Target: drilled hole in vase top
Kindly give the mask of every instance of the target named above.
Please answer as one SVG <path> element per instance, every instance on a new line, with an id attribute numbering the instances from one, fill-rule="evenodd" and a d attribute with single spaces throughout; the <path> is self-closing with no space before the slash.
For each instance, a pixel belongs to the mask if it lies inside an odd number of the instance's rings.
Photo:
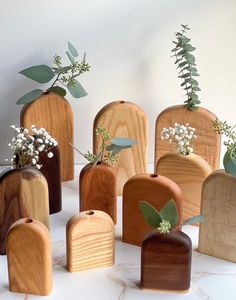
<path id="1" fill-rule="evenodd" d="M 159 176 L 156 174 L 150 174 L 150 177 L 153 178 L 157 178 Z"/>
<path id="2" fill-rule="evenodd" d="M 24 223 L 32 223 L 33 221 L 33 219 L 27 218 L 24 220 Z"/>
<path id="3" fill-rule="evenodd" d="M 86 212 L 86 215 L 93 215 L 94 213 L 94 211 L 90 211 Z"/>

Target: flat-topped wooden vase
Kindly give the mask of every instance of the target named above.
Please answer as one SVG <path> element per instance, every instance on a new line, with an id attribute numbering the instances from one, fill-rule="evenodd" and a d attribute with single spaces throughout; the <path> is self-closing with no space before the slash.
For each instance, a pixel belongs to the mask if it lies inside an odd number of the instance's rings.
<path id="1" fill-rule="evenodd" d="M 82 170 L 80 174 L 79 186 L 80 204 L 80 211 L 91 210 L 100 210 L 105 212 L 109 214 L 113 220 L 116 225 L 117 219 L 117 197 L 116 190 L 117 176 L 115 171 L 113 167 L 100 163 L 95 166 L 91 164 L 86 165 Z"/>
<path id="2" fill-rule="evenodd" d="M 5 241 L 7 232 L 10 226 L 16 221 L 22 218 L 27 217 L 36 219 L 40 221 L 49 228 L 49 210 L 48 187 L 46 179 L 40 171 L 32 167 L 24 167 L 26 168 L 14 169 L 7 169 L 0 174 L 0 254 L 6 254 L 6 246 Z"/>
<path id="3" fill-rule="evenodd" d="M 70 144 L 70 143 L 74 144 L 74 134 L 73 113 L 72 108 L 69 102 L 63 97 L 57 94 L 51 92 L 41 96 L 37 99 L 30 103 L 25 105 L 21 111 L 20 119 L 21 121 L 21 126 L 30 130 L 32 125 L 34 125 L 38 128 L 42 127 L 46 129 L 52 137 L 54 137 L 58 142 L 60 151 L 61 169 L 61 180 L 64 181 L 73 180 L 74 176 L 74 151 Z"/>
<path id="4" fill-rule="evenodd" d="M 201 208 L 201 212 L 205 217 L 205 222 L 200 223 L 199 242 L 199 252 L 236 263 L 236 189 L 236 178 L 227 173 L 223 170 L 217 170 L 207 177 L 203 184 Z"/>
<path id="5" fill-rule="evenodd" d="M 130 148 L 123 150 L 119 153 L 119 157 L 118 161 L 114 166 L 117 172 L 117 189 L 118 195 L 122 195 L 123 187 L 127 180 L 136 174 L 145 173 L 147 169 L 148 139 L 148 126 L 149 126 L 147 117 L 143 110 L 135 104 L 127 101 L 114 101 L 103 107 L 98 113 L 95 118 L 93 128 L 93 141 L 94 153 L 98 153 L 101 141 L 95 133 L 95 129 L 102 126 L 106 127 L 109 130 L 111 137 L 125 137 L 137 141 L 137 144 Z"/>
<path id="6" fill-rule="evenodd" d="M 144 238 L 145 234 L 149 232 L 152 228 L 145 220 L 141 212 L 139 205 L 139 201 L 147 201 L 159 211 L 170 199 L 173 199 L 176 203 L 179 215 L 179 220 L 178 227 L 182 221 L 182 206 L 183 196 L 181 191 L 177 184 L 171 180 L 163 176 L 155 174 L 142 174 L 140 175 L 135 175 L 125 184 L 123 194 L 123 241 L 132 244 L 140 246 Z"/>
<path id="7" fill-rule="evenodd" d="M 188 123 L 192 127 L 196 129 L 197 138 L 194 143 L 194 153 L 200 156 L 206 160 L 213 170 L 219 169 L 221 137 L 214 129 L 212 122 L 216 117 L 213 113 L 204 108 L 200 107 L 199 109 L 193 111 L 189 110 L 183 105 L 177 105 L 169 107 L 160 113 L 156 120 L 155 145 L 155 165 L 160 157 L 167 153 L 174 152 L 176 147 L 175 143 L 170 144 L 165 141 L 161 140 L 161 133 L 164 127 L 174 127 L 175 123 L 183 124 Z"/>
<path id="8" fill-rule="evenodd" d="M 205 179 L 212 171 L 210 166 L 204 159 L 199 156 L 195 154 L 184 155 L 173 153 L 169 153 L 162 156 L 158 161 L 156 167 L 156 172 L 173 180 L 181 189 L 183 193 L 183 218 L 184 220 L 194 216 L 200 214 L 201 192 L 202 184 Z"/>
<path id="9" fill-rule="evenodd" d="M 156 230 L 147 235 L 142 243 L 141 254 L 141 287 L 144 289 L 148 289 L 177 292 L 186 292 L 190 289 L 191 275 L 191 268 L 192 246 L 190 238 L 185 233 L 178 231 L 174 231 L 169 234 L 161 234 Z"/>
<path id="10" fill-rule="evenodd" d="M 109 267 L 113 265 L 115 260 L 114 235 L 114 223 L 110 216 L 105 212 L 94 210 L 89 211 L 84 211 L 73 217 L 68 221 L 66 229 L 67 253 L 67 268 L 69 272 L 76 272 L 89 269 L 105 267 Z"/>
<path id="11" fill-rule="evenodd" d="M 15 222 L 9 229 L 7 237 L 7 258 L 8 264 L 9 286 L 10 291 L 20 293 L 46 296 L 52 291 L 52 257 L 50 235 L 47 227 L 38 221 L 28 218 L 24 218 Z"/>

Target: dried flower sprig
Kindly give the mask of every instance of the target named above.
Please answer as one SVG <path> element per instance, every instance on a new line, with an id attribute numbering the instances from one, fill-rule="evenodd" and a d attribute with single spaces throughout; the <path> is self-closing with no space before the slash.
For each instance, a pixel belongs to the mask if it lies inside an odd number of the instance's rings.
<path id="1" fill-rule="evenodd" d="M 171 143 L 174 143 L 173 142 L 177 144 L 177 150 L 176 148 L 177 153 L 179 153 L 183 155 L 188 155 L 193 152 L 193 147 L 192 149 L 191 143 L 193 139 L 197 138 L 196 134 L 195 133 L 196 129 L 192 127 L 191 128 L 187 122 L 184 126 L 184 124 L 182 124 L 174 123 L 175 127 L 163 128 L 162 132 L 161 133 L 161 139 L 164 140 L 168 140 L 170 144 Z"/>
<path id="2" fill-rule="evenodd" d="M 30 135 L 29 130 L 25 128 L 21 127 L 16 127 L 15 125 L 11 125 L 11 127 L 14 131 L 14 136 L 11 141 L 8 145 L 13 151 L 13 156 L 10 160 L 6 159 L 6 161 L 10 161 L 14 168 L 21 168 L 25 166 L 30 165 L 34 166 L 38 169 L 42 168 L 42 164 L 40 164 L 40 153 L 46 152 L 48 158 L 52 158 L 53 154 L 50 150 L 58 144 L 56 140 L 51 136 L 49 134 L 44 128 L 37 129 L 35 125 L 32 125 L 31 130 L 34 135 Z"/>

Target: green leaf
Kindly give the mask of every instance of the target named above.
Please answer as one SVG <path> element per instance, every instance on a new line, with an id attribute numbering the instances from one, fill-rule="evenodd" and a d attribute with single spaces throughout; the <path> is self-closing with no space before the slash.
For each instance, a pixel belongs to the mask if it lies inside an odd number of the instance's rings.
<path id="1" fill-rule="evenodd" d="M 68 49 L 72 56 L 74 57 L 78 57 L 78 52 L 76 48 L 75 48 L 73 44 L 68 41 Z"/>
<path id="2" fill-rule="evenodd" d="M 179 75 L 178 78 L 186 78 L 190 77 L 190 73 L 184 73 L 186 74 Z"/>
<path id="3" fill-rule="evenodd" d="M 84 53 L 83 58 L 83 63 L 87 62 L 86 61 L 86 53 Z"/>
<path id="4" fill-rule="evenodd" d="M 159 227 L 161 222 L 162 222 L 162 218 L 159 213 L 152 205 L 145 201 L 140 201 L 139 204 L 139 206 L 143 215 L 145 219 L 148 224 L 155 228 L 157 228 Z"/>
<path id="5" fill-rule="evenodd" d="M 57 68 L 53 68 L 53 70 L 55 74 L 64 73 L 68 72 L 71 68 L 70 66 L 65 66 L 67 67 Z"/>
<path id="6" fill-rule="evenodd" d="M 36 65 L 38 66 L 33 66 L 29 68 L 27 68 L 19 72 L 21 74 L 39 83 L 48 83 L 55 75 L 51 68 L 45 65 Z"/>
<path id="7" fill-rule="evenodd" d="M 66 90 L 63 88 L 58 86 L 54 86 L 50 88 L 46 91 L 51 92 L 53 92 L 60 95 L 64 97 L 66 94 Z"/>
<path id="8" fill-rule="evenodd" d="M 180 67 L 182 67 L 186 65 L 187 64 L 189 63 L 186 61 L 184 61 L 180 63 L 179 66 Z"/>
<path id="9" fill-rule="evenodd" d="M 16 103 L 17 105 L 22 104 L 29 103 L 33 101 L 38 98 L 38 97 L 42 95 L 43 91 L 44 90 L 39 89 L 35 89 L 31 91 L 26 94 L 19 99 L 18 99 Z"/>
<path id="10" fill-rule="evenodd" d="M 128 146 L 130 147 L 138 143 L 134 140 L 132 140 L 128 138 L 115 137 L 117 138 L 113 138 L 112 140 L 112 144 L 122 147 L 126 147 Z"/>
<path id="11" fill-rule="evenodd" d="M 192 71 L 191 76 L 200 76 L 198 73 L 194 72 L 193 73 Z"/>
<path id="12" fill-rule="evenodd" d="M 236 160 L 234 159 L 233 158 L 230 150 L 227 150 L 224 156 L 223 160 L 223 164 L 226 172 L 230 174 L 234 177 L 236 177 Z"/>
<path id="13" fill-rule="evenodd" d="M 182 225 L 190 225 L 196 223 L 201 222 L 205 220 L 205 216 L 201 215 L 197 215 L 197 216 L 192 217 L 184 221 Z"/>
<path id="14" fill-rule="evenodd" d="M 69 85 L 68 83 L 67 87 L 69 91 L 74 98 L 79 98 L 87 96 L 87 93 L 82 86 L 76 79 L 75 81 L 75 85 Z"/>
<path id="15" fill-rule="evenodd" d="M 198 86 L 194 86 L 192 87 L 193 91 L 201 91 L 201 90 Z"/>
<path id="16" fill-rule="evenodd" d="M 196 79 L 191 79 L 190 81 L 192 85 L 194 85 L 198 86 L 198 81 L 194 80 Z"/>
<path id="17" fill-rule="evenodd" d="M 121 151 L 124 149 L 130 148 L 132 146 L 125 146 L 121 147 L 123 146 L 119 146 L 112 144 L 107 147 L 106 148 L 107 151 L 112 151 L 113 154 L 116 155 Z"/>
<path id="18" fill-rule="evenodd" d="M 170 199 L 160 211 L 161 218 L 164 220 L 169 221 L 170 224 L 172 229 L 177 225 L 179 218 L 179 217 L 176 205 L 174 200 L 172 199 Z"/>
<path id="19" fill-rule="evenodd" d="M 75 63 L 75 59 L 74 58 L 70 53 L 71 52 L 66 51 L 66 53 L 72 65 L 76 64 Z"/>

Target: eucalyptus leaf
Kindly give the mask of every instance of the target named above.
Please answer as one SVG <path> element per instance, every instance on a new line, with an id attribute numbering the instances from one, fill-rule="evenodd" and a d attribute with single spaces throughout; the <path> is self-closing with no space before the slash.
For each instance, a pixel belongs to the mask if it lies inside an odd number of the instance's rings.
<path id="1" fill-rule="evenodd" d="M 47 83 L 52 80 L 52 79 L 55 75 L 52 69 L 49 67 L 45 65 L 36 65 L 38 66 L 33 66 L 25 69 L 19 72 L 21 74 L 39 83 Z"/>
<path id="2" fill-rule="evenodd" d="M 160 211 L 160 214 L 162 219 L 168 221 L 171 225 L 172 230 L 177 224 L 179 220 L 179 216 L 177 208 L 174 200 L 172 199 L 170 199 Z"/>
<path id="3" fill-rule="evenodd" d="M 78 52 L 74 45 L 68 41 L 68 49 L 72 56 L 74 57 L 78 57 Z"/>
<path id="4" fill-rule="evenodd" d="M 75 83 L 75 85 L 69 85 L 68 83 L 67 87 L 69 91 L 74 98 L 79 98 L 87 96 L 87 93 L 82 86 L 78 81 L 74 79 Z"/>
<path id="5" fill-rule="evenodd" d="M 145 201 L 140 201 L 139 204 L 139 206 L 144 217 L 147 223 L 154 228 L 158 228 L 159 227 L 161 222 L 162 222 L 162 218 L 159 213 L 152 205 Z"/>
<path id="6" fill-rule="evenodd" d="M 73 56 L 71 55 L 69 51 L 66 51 L 66 53 L 72 65 L 76 64 L 75 63 L 75 60 Z"/>
<path id="7" fill-rule="evenodd" d="M 232 156 L 230 152 L 230 150 L 227 150 L 224 156 L 223 160 L 223 164 L 226 172 L 230 174 L 234 177 L 236 177 L 236 160 L 232 158 Z"/>
<path id="8" fill-rule="evenodd" d="M 201 215 L 196 215 L 198 216 L 194 216 L 184 221 L 182 225 L 190 225 L 195 223 L 202 222 L 205 220 L 205 216 Z"/>
<path id="9" fill-rule="evenodd" d="M 118 146 L 114 144 L 109 145 L 106 149 L 108 151 L 112 151 L 114 155 L 116 155 L 121 151 L 124 149 L 130 148 L 132 146 Z"/>
<path id="10" fill-rule="evenodd" d="M 22 104 L 24 104 L 29 103 L 33 101 L 42 95 L 43 91 L 44 90 L 39 89 L 35 89 L 31 91 L 26 94 L 19 99 L 18 99 L 16 103 L 17 105 Z"/>
<path id="11" fill-rule="evenodd" d="M 50 88 L 46 91 L 51 92 L 53 92 L 60 95 L 64 97 L 66 94 L 66 90 L 63 88 L 58 86 L 54 86 Z"/>
<path id="12" fill-rule="evenodd" d="M 113 138 L 111 142 L 112 142 L 112 144 L 122 147 L 126 147 L 128 146 L 130 147 L 138 143 L 134 140 L 132 140 L 128 138 L 116 137 L 117 138 Z"/>

